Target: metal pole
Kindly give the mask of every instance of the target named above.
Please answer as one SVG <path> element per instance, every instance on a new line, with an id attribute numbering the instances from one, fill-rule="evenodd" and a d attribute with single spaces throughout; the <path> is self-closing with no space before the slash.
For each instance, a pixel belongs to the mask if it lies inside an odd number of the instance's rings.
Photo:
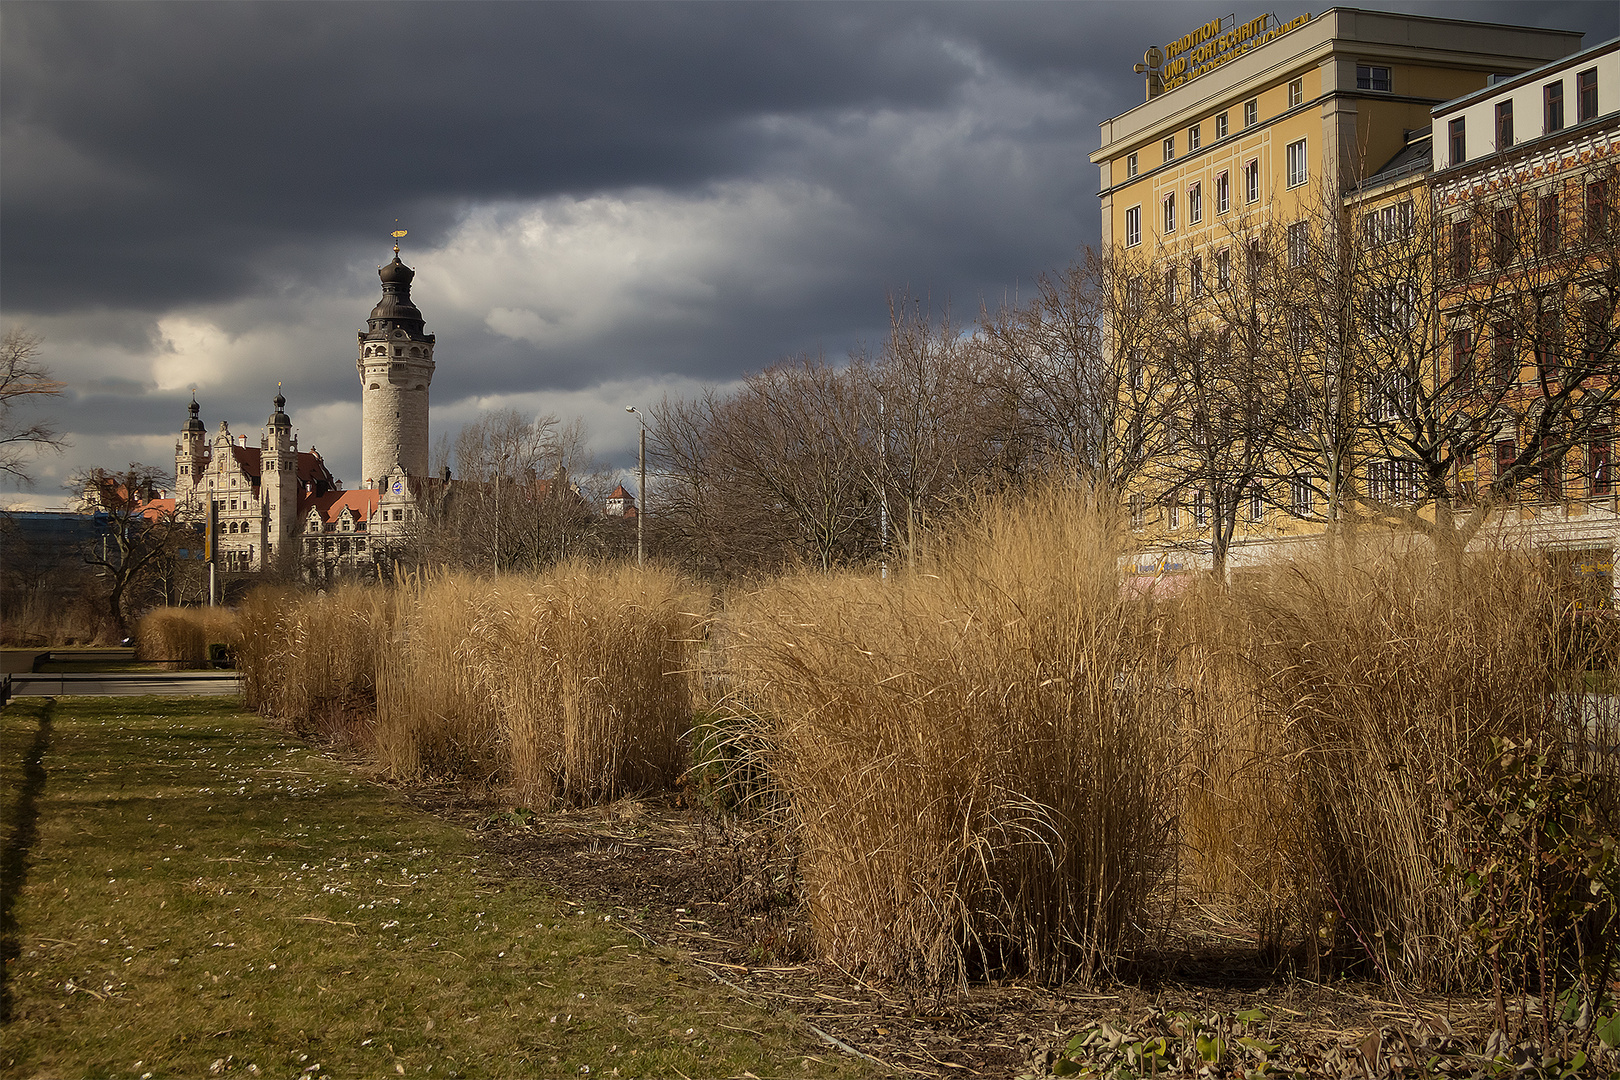
<path id="1" fill-rule="evenodd" d="M 498 470 L 495 481 L 496 510 L 494 528 L 494 577 L 498 580 L 500 567 L 500 474 Z"/>
<path id="2" fill-rule="evenodd" d="M 885 400 L 881 391 L 879 395 L 880 436 L 880 580 L 886 580 L 888 575 L 888 529 L 886 440 Z"/>
<path id="3" fill-rule="evenodd" d="M 646 481 L 645 458 L 645 442 L 646 430 L 644 422 L 641 422 L 638 455 L 639 478 L 638 487 L 637 522 L 637 545 L 638 567 L 644 566 L 644 537 L 643 520 L 645 513 L 645 485 Z M 638 422 L 640 422 L 640 417 L 638 412 Z"/>

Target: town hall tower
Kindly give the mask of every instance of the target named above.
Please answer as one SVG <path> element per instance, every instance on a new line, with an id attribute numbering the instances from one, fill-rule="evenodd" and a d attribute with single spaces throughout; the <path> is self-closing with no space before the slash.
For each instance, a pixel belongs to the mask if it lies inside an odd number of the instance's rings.
<path id="1" fill-rule="evenodd" d="M 357 364 L 362 390 L 362 442 L 361 487 L 374 488 L 399 466 L 410 477 L 426 477 L 429 470 L 429 388 L 435 366 L 433 359 L 435 335 L 424 333 L 424 318 L 409 296 L 414 271 L 401 261 L 397 242 L 393 261 L 378 270 L 384 293 L 368 318 L 368 328 L 358 333 L 359 354 Z"/>

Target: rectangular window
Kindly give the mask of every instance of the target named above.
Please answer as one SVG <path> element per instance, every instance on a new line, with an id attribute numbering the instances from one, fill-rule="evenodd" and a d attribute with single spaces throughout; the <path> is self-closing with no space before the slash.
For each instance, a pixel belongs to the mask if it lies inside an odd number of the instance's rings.
<path id="1" fill-rule="evenodd" d="M 1494 213 L 1492 238 L 1494 261 L 1498 267 L 1505 267 L 1511 264 L 1515 256 L 1516 240 L 1515 207 L 1510 206 L 1498 208 Z"/>
<path id="2" fill-rule="evenodd" d="M 1564 126 L 1564 107 L 1563 84 L 1561 80 L 1545 85 L 1543 89 L 1544 97 L 1544 133 L 1552 133 L 1562 130 Z"/>
<path id="3" fill-rule="evenodd" d="M 1546 436 L 1542 441 L 1537 470 L 1538 471 L 1542 498 L 1550 502 L 1560 501 L 1562 497 L 1562 462 L 1557 450 L 1557 440 L 1551 436 Z"/>
<path id="4" fill-rule="evenodd" d="M 1399 203 L 1383 207 L 1380 211 L 1380 234 L 1384 242 L 1411 239 L 1414 234 L 1414 202 L 1409 199 Z"/>
<path id="5" fill-rule="evenodd" d="M 1168 162 L 1173 160 L 1175 156 L 1175 138 L 1172 136 L 1164 139 L 1162 144 L 1163 154 L 1163 161 Z"/>
<path id="6" fill-rule="evenodd" d="M 1366 470 L 1368 498 L 1374 502 L 1391 502 L 1393 484 L 1393 462 L 1386 460 L 1374 460 L 1368 462 Z"/>
<path id="7" fill-rule="evenodd" d="M 1215 121 L 1215 136 L 1218 140 L 1224 138 L 1228 135 L 1229 129 L 1228 115 L 1225 111 L 1216 116 Z"/>
<path id="8" fill-rule="evenodd" d="M 1131 521 L 1131 528 L 1138 529 L 1143 527 L 1145 520 L 1145 499 L 1140 493 L 1131 494 L 1129 502 Z"/>
<path id="9" fill-rule="evenodd" d="M 1127 311 L 1138 312 L 1142 309 L 1142 289 L 1140 277 L 1131 277 L 1125 282 L 1125 300 Z"/>
<path id="10" fill-rule="evenodd" d="M 1136 246 L 1141 243 L 1141 206 L 1127 208 L 1125 215 L 1125 242 L 1127 247 Z"/>
<path id="11" fill-rule="evenodd" d="M 1188 204 L 1188 219 L 1190 224 L 1196 224 L 1201 222 L 1203 218 L 1201 183 L 1193 183 L 1188 190 L 1189 197 Z"/>
<path id="12" fill-rule="evenodd" d="M 1260 172 L 1258 160 L 1251 160 L 1244 167 L 1246 201 L 1251 204 L 1257 202 L 1260 196 Z"/>
<path id="13" fill-rule="evenodd" d="M 1195 151 L 1200 148 L 1201 142 L 1201 128 L 1199 124 L 1194 124 L 1187 129 L 1187 143 L 1189 152 Z"/>
<path id="14" fill-rule="evenodd" d="M 1201 528 L 1207 526 L 1209 513 L 1207 496 L 1204 489 L 1200 488 L 1194 491 L 1194 525 Z"/>
<path id="15" fill-rule="evenodd" d="M 1145 385 L 1145 367 L 1140 350 L 1133 350 L 1129 353 L 1127 377 L 1130 386 L 1135 389 L 1142 389 Z"/>
<path id="16" fill-rule="evenodd" d="M 1357 89 L 1387 92 L 1391 91 L 1391 69 L 1386 66 L 1358 65 L 1356 69 Z"/>
<path id="17" fill-rule="evenodd" d="M 1452 331 L 1451 377 L 1454 388 L 1465 391 L 1472 389 L 1474 382 L 1474 368 L 1471 330 L 1465 328 Z"/>
<path id="18" fill-rule="evenodd" d="M 1179 304 L 1178 287 L 1178 276 L 1174 267 L 1166 269 L 1164 281 L 1164 293 L 1166 302 L 1171 305 Z"/>
<path id="19" fill-rule="evenodd" d="M 1257 99 L 1252 99 L 1244 104 L 1244 125 L 1245 129 L 1254 127 L 1258 122 L 1258 106 Z"/>
<path id="20" fill-rule="evenodd" d="M 1362 221 L 1362 238 L 1365 245 L 1370 248 L 1378 246 L 1380 239 L 1379 214 L 1375 211 L 1364 215 Z"/>
<path id="21" fill-rule="evenodd" d="M 1291 478 L 1290 489 L 1290 511 L 1295 517 L 1306 518 L 1312 514 L 1312 487 L 1308 478 L 1300 475 L 1296 475 Z"/>
<path id="22" fill-rule="evenodd" d="M 1466 220 L 1453 222 L 1451 226 L 1451 268 L 1453 277 L 1459 280 L 1463 280 L 1470 276 L 1473 266 L 1473 259 L 1471 243 L 1471 223 Z"/>
<path id="23" fill-rule="evenodd" d="M 1195 299 L 1202 297 L 1204 293 L 1203 264 L 1202 257 L 1196 256 L 1190 260 L 1190 275 L 1189 280 L 1191 297 Z"/>
<path id="24" fill-rule="evenodd" d="M 1290 189 L 1303 185 L 1308 180 L 1307 151 L 1307 141 L 1303 139 L 1286 145 L 1287 185 Z"/>
<path id="25" fill-rule="evenodd" d="M 1303 267 L 1309 259 L 1309 230 L 1308 223 L 1302 221 L 1289 224 L 1286 235 L 1289 266 L 1296 268 Z"/>
<path id="26" fill-rule="evenodd" d="M 1606 316 L 1607 304 L 1602 298 L 1586 301 L 1582 309 L 1581 330 L 1584 345 L 1583 356 L 1585 364 L 1595 366 L 1606 363 L 1612 347 L 1609 321 Z"/>
<path id="27" fill-rule="evenodd" d="M 1173 530 L 1180 528 L 1180 510 L 1179 501 L 1176 496 L 1171 496 L 1169 502 L 1167 515 L 1169 528 Z"/>
<path id="28" fill-rule="evenodd" d="M 1595 425 L 1591 430 L 1587 453 L 1590 493 L 1594 497 L 1606 496 L 1612 493 L 1613 488 L 1611 469 L 1611 428 L 1607 425 Z"/>
<path id="29" fill-rule="evenodd" d="M 1288 106 L 1291 108 L 1298 106 L 1303 102 L 1303 79 L 1295 79 L 1288 83 Z"/>
<path id="30" fill-rule="evenodd" d="M 1127 178 L 1134 177 L 1138 174 L 1138 154 L 1133 152 L 1127 156 L 1126 163 L 1126 174 Z"/>
<path id="31" fill-rule="evenodd" d="M 1248 516 L 1250 521 L 1258 522 L 1263 518 L 1263 488 L 1258 481 L 1250 483 L 1248 497 Z"/>
<path id="32" fill-rule="evenodd" d="M 1594 242 L 1606 236 L 1609 226 L 1608 183 L 1606 178 L 1587 183 L 1584 190 L 1584 227 L 1587 239 Z"/>
<path id="33" fill-rule="evenodd" d="M 1544 303 L 1537 311 L 1535 344 L 1534 353 L 1539 372 L 1547 378 L 1556 380 L 1560 374 L 1563 345 L 1563 323 L 1561 310 L 1552 303 Z"/>
<path id="34" fill-rule="evenodd" d="M 1499 153 L 1509 148 L 1514 144 L 1513 127 L 1512 99 L 1507 99 L 1496 103 L 1495 110 L 1496 149 Z"/>
<path id="35" fill-rule="evenodd" d="M 1218 252 L 1216 256 L 1216 266 L 1217 286 L 1222 289 L 1229 289 L 1231 285 L 1231 250 L 1227 248 Z"/>
<path id="36" fill-rule="evenodd" d="M 1559 195 L 1555 190 L 1541 197 L 1538 204 L 1538 219 L 1539 251 L 1542 256 L 1554 255 L 1560 247 L 1560 228 Z"/>
<path id="37" fill-rule="evenodd" d="M 1175 194 L 1172 193 L 1164 197 L 1162 202 L 1163 212 L 1163 233 L 1173 233 L 1176 228 L 1176 217 Z"/>
<path id="38" fill-rule="evenodd" d="M 1226 213 L 1230 207 L 1230 193 L 1229 174 L 1223 171 L 1215 176 L 1215 206 L 1217 213 Z"/>
<path id="39" fill-rule="evenodd" d="M 1597 69 L 1593 68 L 1579 73 L 1577 77 L 1578 105 L 1578 120 L 1583 122 L 1595 118 L 1598 114 L 1598 88 Z"/>
<path id="40" fill-rule="evenodd" d="M 1310 343 L 1309 336 L 1309 323 L 1306 314 L 1297 310 L 1289 313 L 1288 320 L 1289 345 L 1296 356 L 1302 356 L 1308 351 Z M 1303 419 L 1297 426 L 1304 427 Z"/>
<path id="41" fill-rule="evenodd" d="M 1492 374 L 1498 385 L 1510 385 L 1517 382 L 1519 377 L 1519 369 L 1514 324 L 1509 320 L 1496 322 L 1493 328 L 1492 349 Z"/>
<path id="42" fill-rule="evenodd" d="M 1494 443 L 1497 477 L 1506 476 L 1517 460 L 1518 452 L 1516 441 L 1513 437 L 1499 437 Z"/>
<path id="43" fill-rule="evenodd" d="M 1463 163 L 1467 159 L 1465 118 L 1459 117 L 1449 121 L 1448 127 L 1449 147 L 1449 156 L 1448 165 L 1455 166 Z"/>

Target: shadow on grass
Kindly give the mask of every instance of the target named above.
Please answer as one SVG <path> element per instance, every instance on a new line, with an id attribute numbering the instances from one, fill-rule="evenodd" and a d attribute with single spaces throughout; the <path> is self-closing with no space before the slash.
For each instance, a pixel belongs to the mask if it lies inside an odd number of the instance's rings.
<path id="1" fill-rule="evenodd" d="M 51 699 L 40 710 L 33 741 L 23 762 L 21 784 L 5 830 L 3 851 L 0 851 L 0 1025 L 12 1020 L 12 995 L 8 974 L 21 949 L 15 907 L 25 879 L 29 855 L 37 837 L 38 801 L 47 779 L 43 761 L 49 747 L 55 702 Z"/>

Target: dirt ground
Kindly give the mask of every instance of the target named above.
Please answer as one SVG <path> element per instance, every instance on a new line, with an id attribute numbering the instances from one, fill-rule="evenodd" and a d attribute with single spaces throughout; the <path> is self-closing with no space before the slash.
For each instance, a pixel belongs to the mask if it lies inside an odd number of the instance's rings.
<path id="1" fill-rule="evenodd" d="M 1014 980 L 981 984 L 940 999 L 870 982 L 810 958 L 804 913 L 780 882 L 784 864 L 771 858 L 771 837 L 720 822 L 712 812 L 681 806 L 678 798 L 622 801 L 609 807 L 530 814 L 490 795 L 444 787 L 406 788 L 413 803 L 467 827 L 482 840 L 491 870 L 547 883 L 568 900 L 617 916 L 627 931 L 658 947 L 684 955 L 745 1000 L 800 1015 L 827 1044 L 868 1059 L 895 1075 L 951 1076 L 1045 1074 L 1051 1048 L 1099 1019 L 1130 1023 L 1157 1009 L 1209 1014 L 1261 1007 L 1295 1042 L 1350 1047 L 1381 1027 L 1406 1028 L 1440 1016 L 1460 1033 L 1488 1026 L 1485 1001 L 1431 998 L 1394 1000 L 1377 984 L 1346 982 L 1323 985 L 1265 970 L 1239 928 L 1225 927 L 1191 905 L 1179 905 L 1170 940 L 1138 961 L 1129 976 L 1103 986 L 1046 989 Z"/>

